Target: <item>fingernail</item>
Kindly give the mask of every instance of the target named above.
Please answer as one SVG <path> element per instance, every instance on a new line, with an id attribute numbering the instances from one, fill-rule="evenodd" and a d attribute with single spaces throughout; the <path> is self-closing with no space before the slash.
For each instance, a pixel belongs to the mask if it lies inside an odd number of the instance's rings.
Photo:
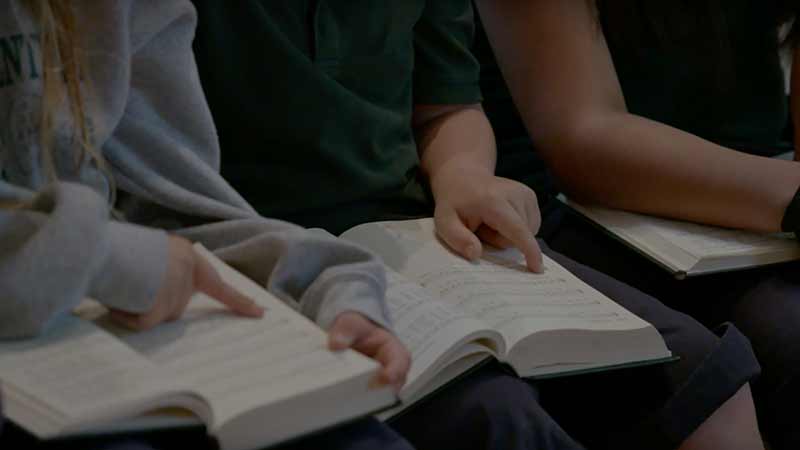
<path id="1" fill-rule="evenodd" d="M 354 337 L 346 335 L 337 333 L 331 336 L 331 341 L 334 347 L 343 349 L 350 348 L 354 342 Z"/>
<path id="2" fill-rule="evenodd" d="M 469 259 L 474 260 L 478 258 L 479 257 L 478 252 L 478 248 L 473 244 L 469 244 L 466 249 L 466 254 Z"/>
<path id="3" fill-rule="evenodd" d="M 263 316 L 265 312 L 265 308 L 264 308 L 259 305 L 253 302 L 250 306 L 250 313 L 255 317 L 261 317 Z"/>

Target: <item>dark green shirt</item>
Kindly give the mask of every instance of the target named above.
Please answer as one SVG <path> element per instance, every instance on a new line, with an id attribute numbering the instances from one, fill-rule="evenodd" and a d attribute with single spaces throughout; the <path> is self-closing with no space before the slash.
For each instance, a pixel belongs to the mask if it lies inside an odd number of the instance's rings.
<path id="1" fill-rule="evenodd" d="M 359 223 L 395 217 L 428 214 L 432 208 L 424 185 L 420 180 L 418 154 L 411 125 L 413 104 L 455 104 L 480 102 L 479 66 L 469 50 L 474 31 L 472 7 L 469 0 L 409 0 L 386 2 L 367 0 L 193 0 L 199 11 L 199 27 L 195 46 L 201 77 L 219 131 L 223 158 L 222 173 L 261 214 L 338 232 Z"/>
<path id="2" fill-rule="evenodd" d="M 779 59 L 776 22 L 759 0 L 731 0 L 726 2 L 725 19 L 730 26 L 729 39 L 730 59 L 719 64 L 711 65 L 710 52 L 715 51 L 716 42 L 683 41 L 679 36 L 670 43 L 662 43 L 646 37 L 638 41 L 635 51 L 611 42 L 610 47 L 629 112 L 670 125 L 723 145 L 752 153 L 770 156 L 790 149 L 784 139 L 784 132 L 788 124 L 788 110 L 784 79 Z M 546 200 L 555 192 L 542 162 L 537 156 L 506 88 L 483 30 L 479 28 L 474 52 L 482 64 L 482 88 L 485 96 L 484 107 L 497 133 L 499 154 L 498 173 L 528 183 Z"/>

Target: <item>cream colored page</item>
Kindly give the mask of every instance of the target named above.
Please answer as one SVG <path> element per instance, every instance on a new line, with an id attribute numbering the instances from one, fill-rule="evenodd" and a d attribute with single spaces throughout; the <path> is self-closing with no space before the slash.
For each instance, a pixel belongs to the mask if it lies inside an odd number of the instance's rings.
<path id="1" fill-rule="evenodd" d="M 554 329 L 573 328 L 592 330 L 617 330 L 642 328 L 649 325 L 587 285 L 550 259 L 545 257 L 545 274 L 533 274 L 525 268 L 521 254 L 515 251 L 487 253 L 483 259 L 476 263 L 469 262 L 449 251 L 435 237 L 432 220 L 407 222 L 390 222 L 374 225 L 381 228 L 396 242 L 402 242 L 405 253 L 393 260 L 394 268 L 404 275 L 420 284 L 434 297 L 441 298 L 454 310 L 462 311 L 485 322 L 494 328 L 502 331 L 506 337 L 508 347 L 513 346 L 516 341 L 534 332 Z"/>
<path id="2" fill-rule="evenodd" d="M 759 253 L 782 248 L 787 245 L 796 245 L 793 238 L 790 234 L 760 234 L 701 225 L 652 217 L 643 216 L 643 220 L 649 221 L 648 228 L 692 254 L 701 258 L 734 254 L 748 254 Z"/>
<path id="3" fill-rule="evenodd" d="M 424 287 L 462 310 L 468 311 L 504 333 L 509 347 L 513 346 L 518 340 L 535 332 L 558 329 L 615 330 L 644 328 L 647 324 L 581 282 L 549 258 L 545 257 L 546 273 L 534 274 L 525 270 L 523 265 L 490 256 L 473 265 L 443 252 L 433 244 L 415 255 L 409 268 L 409 275 L 420 282 Z"/>
<path id="4" fill-rule="evenodd" d="M 421 387 L 418 383 L 423 383 L 430 378 L 430 372 L 448 360 L 442 358 L 446 355 L 457 351 L 459 345 L 466 337 L 479 333 L 488 334 L 486 325 L 472 317 L 467 313 L 453 308 L 445 302 L 433 298 L 419 285 L 390 270 L 388 275 L 389 283 L 387 298 L 396 333 L 412 354 L 412 365 L 405 390 L 401 393 L 404 397 L 410 395 Z M 488 347 L 485 353 L 489 354 Z"/>
<path id="5" fill-rule="evenodd" d="M 35 399 L 41 405 L 45 405 L 70 420 L 94 417 L 116 410 L 122 405 L 139 402 L 148 398 L 156 398 L 165 393 L 178 390 L 181 385 L 178 380 L 165 376 L 161 370 L 121 342 L 92 324 L 76 318 L 67 318 L 45 336 L 37 339 L 31 340 L 0 343 L 0 379 L 4 385 L 13 385 Z"/>
<path id="6" fill-rule="evenodd" d="M 726 255 L 763 253 L 797 245 L 792 235 L 787 233 L 773 234 L 761 234 L 667 219 L 598 207 L 581 205 L 570 201 L 570 205 L 614 232 L 647 244 L 649 234 L 655 234 L 699 259 Z"/>
<path id="7" fill-rule="evenodd" d="M 215 424 L 219 425 L 235 415 L 270 402 L 290 397 L 294 394 L 326 386 L 362 373 L 378 369 L 375 363 L 350 351 L 337 354 L 327 350 L 327 335 L 310 321 L 303 317 L 248 279 L 213 258 L 217 269 L 230 284 L 257 301 L 267 309 L 263 319 L 252 319 L 235 317 L 210 298 L 201 294 L 194 297 L 186 314 L 180 321 L 163 325 L 151 332 L 121 335 L 122 339 L 139 352 L 176 375 L 208 400 L 213 407 Z"/>

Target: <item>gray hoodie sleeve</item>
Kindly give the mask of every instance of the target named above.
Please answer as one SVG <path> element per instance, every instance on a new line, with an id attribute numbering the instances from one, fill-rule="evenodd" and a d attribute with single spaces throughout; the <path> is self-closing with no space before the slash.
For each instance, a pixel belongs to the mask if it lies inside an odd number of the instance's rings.
<path id="1" fill-rule="evenodd" d="M 145 224 L 170 229 L 206 246 L 219 256 L 326 328 L 339 313 L 348 310 L 359 312 L 387 328 L 390 322 L 384 299 L 385 283 L 382 266 L 373 255 L 353 245 L 282 222 L 259 217 L 249 205 L 219 174 L 219 148 L 214 123 L 204 97 L 191 47 L 196 19 L 194 8 L 186 1 L 139 0 L 129 17 L 131 70 L 127 73 L 130 90 L 116 128 L 103 149 L 111 162 L 121 189 L 134 194 L 142 205 L 157 204 L 162 211 L 141 219 L 143 211 L 128 211 L 132 220 Z M 193 224 L 209 224 L 201 227 L 184 229 Z M 104 5 L 115 2 L 96 0 Z"/>
<path id="2" fill-rule="evenodd" d="M 33 336 L 42 332 L 52 320 L 76 306 L 86 295 L 101 299 L 108 307 L 122 307 L 134 312 L 142 312 L 149 309 L 165 270 L 166 234 L 162 231 L 108 220 L 109 212 L 106 201 L 94 191 L 80 184 L 60 183 L 49 188 L 29 202 L 27 207 L 0 209 L 0 290 L 3 294 L 0 303 L 0 338 L 17 338 Z"/>
<path id="3" fill-rule="evenodd" d="M 384 297 L 386 287 L 383 268 L 375 256 L 353 245 L 282 222 L 259 217 L 249 205 L 219 174 L 219 147 L 213 119 L 205 101 L 191 46 L 196 17 L 193 7 L 186 1 L 140 0 L 129 21 L 133 31 L 130 45 L 132 66 L 130 73 L 128 101 L 114 133 L 105 146 L 105 152 L 112 163 L 121 188 L 148 202 L 155 203 L 165 210 L 142 223 L 169 228 L 193 241 L 204 244 L 224 260 L 292 305 L 324 328 L 328 327 L 339 313 L 350 310 L 360 312 L 375 322 L 388 328 L 390 323 Z M 186 223 L 211 223 L 195 228 L 183 229 Z M 182 216 L 173 223 L 164 223 L 169 216 Z M 133 219 L 142 212 L 128 211 Z"/>
<path id="4" fill-rule="evenodd" d="M 94 100 L 92 122 L 98 144 L 110 165 L 128 213 L 128 223 L 111 221 L 105 199 L 92 189 L 77 183 L 57 183 L 36 196 L 24 187 L 0 181 L 0 202 L 23 200 L 29 207 L 0 210 L 0 338 L 21 337 L 42 333 L 49 323 L 78 304 L 86 296 L 94 296 L 109 306 L 132 312 L 148 311 L 167 269 L 167 230 L 202 243 L 230 263 L 326 328 L 343 311 L 359 311 L 384 327 L 390 324 L 384 300 L 385 283 L 383 269 L 375 257 L 358 247 L 278 221 L 261 218 L 219 175 L 219 151 L 216 133 L 197 74 L 191 46 L 197 16 L 187 0 L 85 0 L 78 9 L 85 17 L 85 35 L 90 38 L 89 64 Z"/>
<path id="5" fill-rule="evenodd" d="M 203 243 L 222 259 L 316 322 L 324 329 L 328 329 L 339 314 L 346 311 L 358 311 L 384 328 L 392 329 L 385 301 L 386 280 L 383 267 L 375 256 L 359 247 L 342 242 L 323 232 L 310 231 L 281 221 L 258 218 L 228 221 L 185 229 L 180 233 L 191 240 Z"/>

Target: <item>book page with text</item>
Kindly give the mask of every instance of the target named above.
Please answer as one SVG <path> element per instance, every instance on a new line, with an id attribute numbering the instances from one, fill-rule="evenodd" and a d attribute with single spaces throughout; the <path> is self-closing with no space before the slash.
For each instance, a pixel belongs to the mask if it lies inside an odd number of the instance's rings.
<path id="1" fill-rule="evenodd" d="M 515 251 L 492 253 L 488 251 L 478 263 L 471 263 L 449 253 L 437 242 L 421 250 L 411 258 L 406 272 L 429 291 L 433 292 L 456 307 L 480 318 L 504 334 L 508 347 L 512 347 L 520 340 L 535 332 L 564 329 L 605 330 L 641 329 L 649 325 L 587 285 L 545 255 L 545 274 L 535 274 L 528 271 L 521 260 L 514 261 L 509 257 L 519 255 Z"/>
<path id="2" fill-rule="evenodd" d="M 673 242 L 693 255 L 703 258 L 733 254 L 749 254 L 769 251 L 783 248 L 787 245 L 796 245 L 794 238 L 790 233 L 770 234 L 761 234 L 737 230 L 706 226 L 698 224 L 644 216 L 645 220 L 652 221 L 649 225 L 654 232 Z"/>
<path id="3" fill-rule="evenodd" d="M 266 308 L 263 319 L 249 319 L 234 316 L 217 302 L 200 293 L 194 296 L 186 313 L 181 320 L 160 326 L 153 331 L 142 333 L 126 333 L 119 330 L 117 335 L 138 352 L 172 373 L 179 374 L 182 381 L 191 386 L 212 404 L 216 428 L 236 416 L 267 404 L 293 397 L 299 393 L 327 387 L 359 375 L 376 371 L 377 363 L 352 351 L 333 353 L 327 349 L 327 334 L 314 324 L 256 284 L 223 263 L 203 249 L 199 249 L 211 262 L 227 282 Z"/>
<path id="4" fill-rule="evenodd" d="M 763 234 L 703 225 L 594 206 L 582 205 L 569 200 L 568 204 L 575 209 L 613 232 L 645 245 L 651 244 L 655 235 L 699 259 L 719 256 L 745 254 L 756 254 L 796 247 L 800 257 L 800 246 L 790 233 Z"/>
<path id="5" fill-rule="evenodd" d="M 43 337 L 22 341 L 5 341 L 0 343 L 0 378 L 4 392 L 13 387 L 16 397 L 25 401 L 27 405 L 16 405 L 6 401 L 7 414 L 14 420 L 18 407 L 38 409 L 42 414 L 53 413 L 52 424 L 40 424 L 21 423 L 35 432 L 49 434 L 60 432 L 58 426 L 75 426 L 79 423 L 113 419 L 125 411 L 142 413 L 157 405 L 151 404 L 156 400 L 163 400 L 164 396 L 186 390 L 186 385 L 174 377 L 166 376 L 162 370 L 115 338 L 94 325 L 75 317 L 69 317 L 60 321 L 56 327 Z"/>
<path id="6" fill-rule="evenodd" d="M 406 399 L 412 397 L 421 389 L 445 366 L 453 362 L 452 358 L 471 356 L 458 352 L 470 342 L 484 341 L 484 345 L 471 347 L 473 352 L 480 352 L 488 356 L 498 356 L 504 352 L 504 345 L 500 334 L 489 329 L 486 324 L 467 313 L 454 308 L 447 303 L 433 297 L 417 284 L 390 269 L 388 273 L 389 287 L 387 294 L 387 300 L 397 335 L 412 354 L 412 366 L 408 376 L 406 385 L 401 393 L 401 398 Z"/>
<path id="7" fill-rule="evenodd" d="M 442 299 L 454 310 L 465 312 L 502 332 L 509 348 L 521 339 L 535 332 L 568 328 L 592 330 L 620 330 L 645 328 L 651 326 L 610 300 L 578 279 L 555 262 L 545 257 L 545 274 L 532 274 L 525 267 L 520 253 L 516 251 L 488 252 L 477 262 L 469 262 L 451 252 L 436 237 L 432 219 L 423 219 L 414 221 L 373 223 L 359 227 L 362 234 L 374 234 L 365 244 L 382 256 L 390 244 L 392 253 L 386 260 L 395 270 L 418 283 L 434 297 Z"/>

